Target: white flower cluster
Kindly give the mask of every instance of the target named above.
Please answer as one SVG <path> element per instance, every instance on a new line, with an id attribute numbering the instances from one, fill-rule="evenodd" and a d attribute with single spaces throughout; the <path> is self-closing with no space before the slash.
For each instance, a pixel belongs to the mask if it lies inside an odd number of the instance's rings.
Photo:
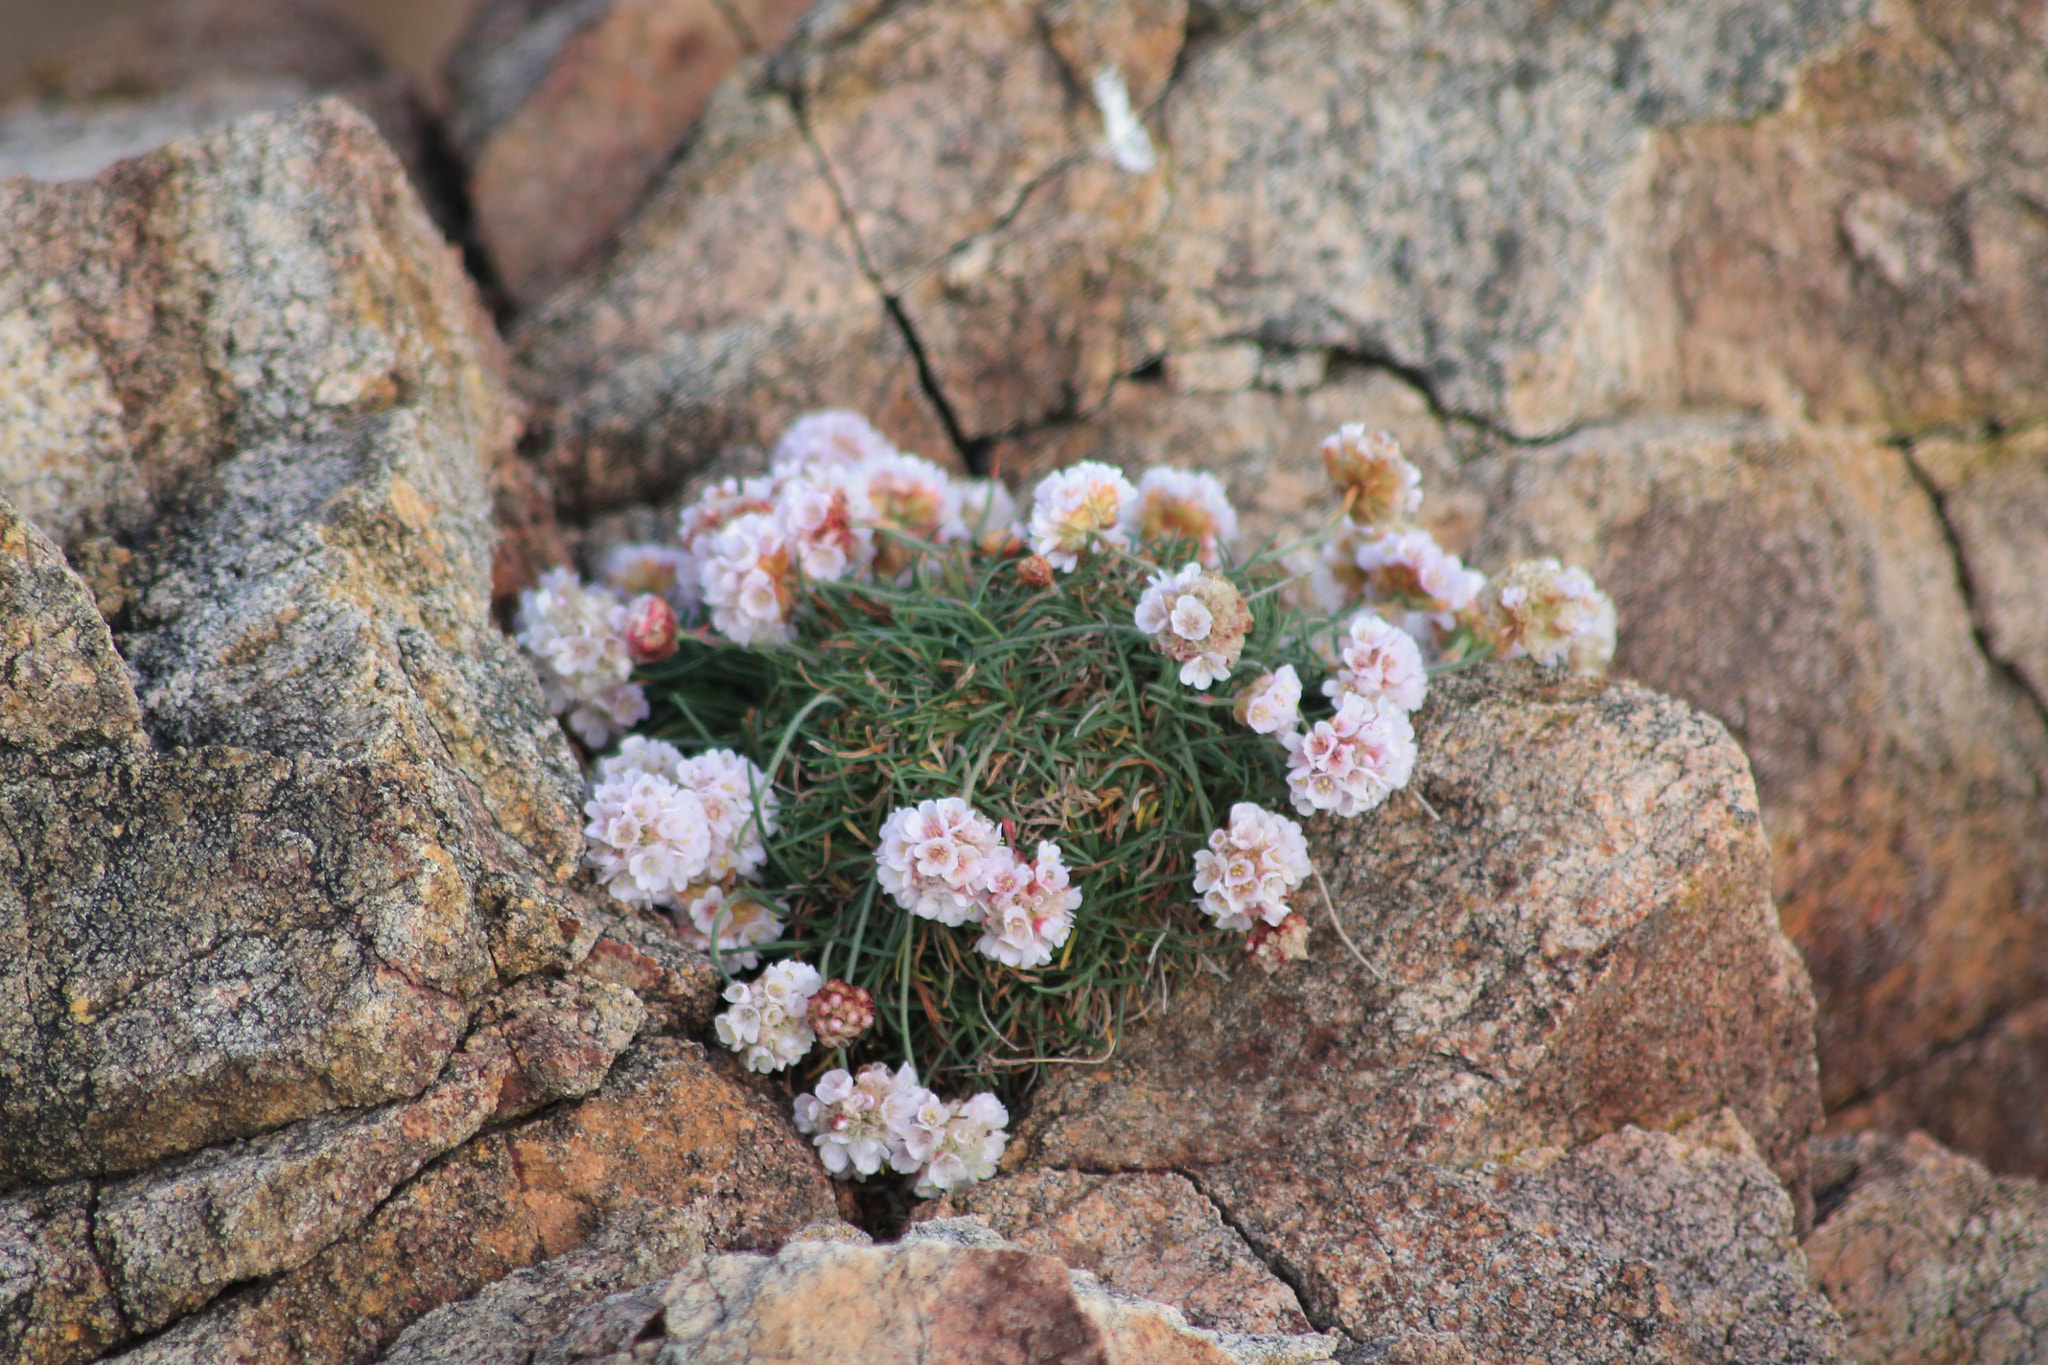
<path id="1" fill-rule="evenodd" d="M 1356 612 L 1331 648 L 1335 673 L 1321 685 L 1324 695 L 1336 702 L 1350 692 L 1409 713 L 1420 708 L 1426 694 L 1428 678 L 1419 647 L 1412 636 L 1370 609 Z"/>
<path id="2" fill-rule="evenodd" d="M 1282 664 L 1279 668 L 1256 679 L 1241 696 L 1238 703 L 1237 718 L 1255 733 L 1280 735 L 1293 731 L 1299 723 L 1299 704 L 1302 693 L 1302 683 L 1292 664 Z"/>
<path id="3" fill-rule="evenodd" d="M 763 900 L 745 893 L 738 883 L 756 879 L 766 859 L 764 836 L 776 832 L 779 801 L 763 771 L 731 750 L 713 750 L 688 758 L 669 743 L 630 735 L 615 754 L 599 761 L 585 813 L 588 817 L 586 863 L 617 900 L 669 910 L 680 935 L 695 947 L 732 954 L 726 961 L 743 970 L 756 965 L 759 955 L 745 950 L 781 936 L 783 923 Z"/>
<path id="4" fill-rule="evenodd" d="M 787 960 L 771 964 L 753 983 L 731 982 L 722 995 L 732 1008 L 718 1015 L 713 1024 L 720 1043 L 741 1054 L 742 1064 L 754 1072 L 769 1073 L 792 1065 L 808 1053 L 816 1039 L 808 1017 L 811 999 L 824 983 L 816 969 L 799 961 Z"/>
<path id="5" fill-rule="evenodd" d="M 1040 841 L 1034 860 L 1026 861 L 1002 843 L 996 824 L 960 798 L 941 798 L 894 810 L 882 828 L 875 855 L 879 883 L 905 910 L 952 927 L 975 921 L 985 930 L 976 946 L 983 954 L 1017 968 L 1042 967 L 1068 938 L 1083 895 L 1073 887 L 1058 846 Z"/>
<path id="6" fill-rule="evenodd" d="M 1554 558 L 1547 557 L 1515 564 L 1488 586 L 1483 603 L 1485 621 L 1491 626 L 1500 658 L 1515 658 L 1525 654 L 1546 667 L 1569 661 L 1575 672 L 1600 673 L 1611 660 L 1615 648 L 1616 618 L 1613 603 L 1581 569 L 1564 567 Z"/>
<path id="7" fill-rule="evenodd" d="M 836 1178 L 866 1178 L 886 1166 L 898 1173 L 918 1175 L 915 1193 L 926 1198 L 991 1177 L 1007 1143 L 1008 1112 L 993 1094 L 983 1093 L 955 1106 L 921 1085 L 909 1063 L 894 1071 L 885 1063 L 865 1066 L 857 1075 L 834 1068 L 819 1079 L 814 1093 L 797 1096 L 793 1113 L 799 1131 L 812 1136 L 825 1168 Z"/>
<path id="8" fill-rule="evenodd" d="M 522 592 L 514 623 L 516 640 L 534 661 L 547 703 L 554 714 L 566 715 L 569 726 L 588 747 L 596 749 L 650 714 L 643 690 L 630 680 L 633 664 L 625 639 L 630 619 L 626 600 L 608 587 L 583 585 L 569 569 L 554 569 L 543 575 L 537 587 Z"/>
<path id="9" fill-rule="evenodd" d="M 1228 825 L 1210 833 L 1206 849 L 1196 852 L 1194 885 L 1202 911 L 1214 917 L 1219 928 L 1249 930 L 1256 921 L 1276 926 L 1289 915 L 1288 894 L 1312 873 L 1304 834 L 1295 822 L 1245 801 L 1233 805 Z"/>
<path id="10" fill-rule="evenodd" d="M 1191 562 L 1178 571 L 1153 574 L 1132 613 L 1137 628 L 1152 636 L 1157 650 L 1182 664 L 1178 676 L 1181 683 L 1204 691 L 1216 681 L 1228 679 L 1242 652 L 1252 618 L 1240 595 L 1226 578 L 1204 571 L 1200 563 Z"/>
<path id="11" fill-rule="evenodd" d="M 1414 732 L 1406 712 L 1398 707 L 1373 701 L 1356 693 L 1346 693 L 1332 717 L 1319 721 L 1306 732 L 1289 733 L 1281 739 L 1288 751 L 1288 784 L 1294 809 L 1305 816 L 1324 809 L 1346 819 L 1378 806 L 1395 790 L 1407 785 L 1416 756 Z"/>
<path id="12" fill-rule="evenodd" d="M 1212 474 L 1163 467 L 1147 470 L 1136 487 L 1116 468 L 1096 462 L 1081 462 L 1047 475 L 1034 487 L 1028 535 L 1031 550 L 1062 572 L 1073 572 L 1082 556 L 1101 548 L 1129 550 L 1136 541 L 1187 540 L 1194 544 L 1200 566 L 1214 568 L 1221 563 L 1222 551 L 1238 534 L 1238 517 L 1220 481 Z"/>

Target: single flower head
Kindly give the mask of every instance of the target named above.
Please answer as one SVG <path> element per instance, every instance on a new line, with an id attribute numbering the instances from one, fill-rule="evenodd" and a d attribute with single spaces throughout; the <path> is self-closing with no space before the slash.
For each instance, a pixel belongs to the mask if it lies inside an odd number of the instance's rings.
<path id="1" fill-rule="evenodd" d="M 1138 505 L 1138 492 L 1124 475 L 1113 467 L 1095 462 L 1081 462 L 1045 476 L 1034 489 L 1029 528 L 1030 548 L 1062 572 L 1073 572 L 1082 556 L 1102 545 L 1124 550 L 1131 543 L 1128 528 Z"/>
<path id="2" fill-rule="evenodd" d="M 633 665 L 627 639 L 629 616 L 626 604 L 607 587 L 585 585 L 567 568 L 545 572 L 536 588 L 524 592 L 514 622 L 516 639 L 532 661 L 546 701 L 553 713 L 564 716 L 570 727 L 589 748 L 597 749 L 650 714 L 643 690 L 630 681 Z"/>
<path id="3" fill-rule="evenodd" d="M 836 1049 L 847 1047 L 865 1033 L 875 1020 L 875 1004 L 871 992 L 838 978 L 826 981 L 810 1001 L 809 1022 L 821 1046 Z"/>
<path id="4" fill-rule="evenodd" d="M 1060 850 L 1052 842 L 1039 842 L 1035 860 L 1027 863 L 1006 846 L 997 847 L 984 863 L 982 925 L 985 932 L 975 947 L 983 954 L 1012 967 L 1027 969 L 1050 964 L 1055 951 L 1066 943 L 1083 894 L 1073 887 Z"/>
<path id="5" fill-rule="evenodd" d="M 925 1163 L 910 1151 L 905 1132 L 913 1127 L 931 1092 L 918 1085 L 915 1071 L 908 1063 L 896 1071 L 881 1062 L 865 1066 L 856 1076 L 839 1067 L 823 1074 L 813 1093 L 798 1096 L 793 1107 L 797 1130 L 812 1136 L 826 1170 L 837 1179 L 864 1178 L 888 1166 L 906 1175 L 916 1172 Z"/>
<path id="6" fill-rule="evenodd" d="M 1419 708 L 1427 692 L 1427 674 L 1416 639 L 1369 608 L 1353 614 L 1344 632 L 1328 647 L 1335 667 L 1334 676 L 1322 683 L 1323 695 L 1336 701 L 1350 692 L 1409 712 Z"/>
<path id="7" fill-rule="evenodd" d="M 1426 530 L 1387 531 L 1365 538 L 1357 547 L 1353 560 L 1362 577 L 1363 600 L 1389 609 L 1426 615 L 1437 628 L 1450 629 L 1454 614 L 1470 606 L 1485 583 L 1485 576 L 1465 567 L 1459 557 L 1444 550 Z"/>
<path id="8" fill-rule="evenodd" d="M 1293 805 L 1304 816 L 1324 809 L 1347 818 L 1374 808 L 1409 781 L 1416 755 L 1415 735 L 1405 710 L 1351 693 L 1344 696 L 1335 715 L 1305 731 L 1282 736 L 1290 757 L 1287 780 Z"/>
<path id="9" fill-rule="evenodd" d="M 816 1040 L 808 1019 L 809 1002 L 823 982 L 815 969 L 799 961 L 787 960 L 772 964 L 753 983 L 732 982 L 722 995 L 731 1007 L 714 1019 L 714 1030 L 721 1044 L 741 1054 L 742 1064 L 752 1071 L 767 1073 L 786 1068 L 806 1055 Z"/>
<path id="10" fill-rule="evenodd" d="M 1181 664 L 1181 683 L 1203 690 L 1218 680 L 1227 679 L 1240 656 L 1252 622 L 1249 609 L 1229 579 L 1204 571 L 1198 563 L 1190 563 L 1177 572 L 1154 573 L 1135 607 L 1133 619 L 1138 628 L 1152 635 L 1156 650 Z"/>
<path id="11" fill-rule="evenodd" d="M 595 783 L 584 809 L 587 816 L 585 863 L 614 897 L 632 905 L 674 905 L 679 894 L 703 877 L 711 845 L 710 827 L 698 796 L 659 774 L 626 770 Z"/>
<path id="12" fill-rule="evenodd" d="M 1346 494 L 1350 520 L 1362 526 L 1385 526 L 1400 522 L 1418 510 L 1421 500 L 1419 471 L 1403 457 L 1398 441 L 1385 430 L 1367 430 L 1361 423 L 1345 424 L 1322 441 L 1322 458 L 1332 479 Z"/>
<path id="13" fill-rule="evenodd" d="M 1229 824 L 1210 833 L 1206 848 L 1196 853 L 1194 886 L 1201 911 L 1212 916 L 1220 928 L 1245 930 L 1257 923 L 1277 924 L 1289 913 L 1288 894 L 1311 873 L 1305 837 L 1297 823 L 1247 801 L 1233 805 Z"/>
<path id="14" fill-rule="evenodd" d="M 980 913 L 987 862 L 999 846 L 1000 836 L 994 822 L 959 798 L 942 798 L 895 810 L 883 826 L 875 854 L 878 878 L 884 890 L 914 914 L 954 927 Z"/>
<path id="15" fill-rule="evenodd" d="M 1161 467 L 1145 471 L 1138 484 L 1139 500 L 1135 510 L 1136 534 L 1146 542 L 1183 540 L 1193 543 L 1202 565 L 1214 569 L 1221 561 L 1221 549 L 1236 539 L 1238 528 L 1237 516 L 1220 481 L 1213 474 Z"/>
<path id="16" fill-rule="evenodd" d="M 1484 630 L 1492 636 L 1499 657 L 1512 658 L 1525 654 L 1549 667 L 1568 661 L 1575 672 L 1594 675 L 1605 671 L 1615 648 L 1616 620 L 1613 603 L 1581 569 L 1564 567 L 1554 557 L 1516 563 L 1490 583 L 1481 597 L 1479 614 Z"/>
<path id="17" fill-rule="evenodd" d="M 711 532 L 701 571 L 703 600 L 710 609 L 712 625 L 734 643 L 746 646 L 787 642 L 794 635 L 790 620 L 794 597 L 796 563 L 792 546 L 778 518 L 769 512 L 742 514 Z"/>
<path id="18" fill-rule="evenodd" d="M 992 1093 L 980 1093 L 958 1107 L 949 1118 L 915 1186 L 915 1194 L 928 1198 L 990 1178 L 995 1172 L 1007 1144 L 1008 1112 Z"/>

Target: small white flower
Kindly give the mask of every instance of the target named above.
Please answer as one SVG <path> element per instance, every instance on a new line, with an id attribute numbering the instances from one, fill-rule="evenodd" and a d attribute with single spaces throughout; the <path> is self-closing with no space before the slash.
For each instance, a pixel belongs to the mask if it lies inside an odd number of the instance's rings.
<path id="1" fill-rule="evenodd" d="M 1233 805 L 1229 825 L 1211 832 L 1206 849 L 1196 852 L 1194 885 L 1201 911 L 1214 917 L 1220 928 L 1249 930 L 1255 920 L 1276 926 L 1289 914 L 1287 895 L 1311 873 L 1305 837 L 1295 822 L 1245 801 Z"/>
<path id="2" fill-rule="evenodd" d="M 853 472 L 828 469 L 786 480 L 777 496 L 775 515 L 805 577 L 819 581 L 835 581 L 865 573 L 874 558 L 874 513 L 863 481 Z"/>
<path id="3" fill-rule="evenodd" d="M 1352 693 L 1344 696 L 1335 715 L 1305 732 L 1290 733 L 1281 738 L 1289 753 L 1288 783 L 1293 806 L 1302 815 L 1325 809 L 1347 818 L 1378 806 L 1393 791 L 1406 785 L 1417 754 L 1412 726 L 1405 711 Z"/>
<path id="4" fill-rule="evenodd" d="M 1238 517 L 1221 482 L 1212 474 L 1158 466 L 1143 473 L 1138 484 L 1139 502 L 1133 512 L 1134 530 L 1142 540 L 1152 541 L 1178 537 L 1194 541 L 1201 564 L 1212 569 L 1220 563 L 1221 548 L 1237 539 Z"/>
<path id="5" fill-rule="evenodd" d="M 1185 594 L 1176 599 L 1168 619 L 1168 627 L 1181 638 L 1193 642 L 1200 642 L 1208 637 L 1213 623 L 1212 614 L 1197 597 Z"/>
<path id="6" fill-rule="evenodd" d="M 745 646 L 787 642 L 793 634 L 789 619 L 792 605 L 792 546 L 778 518 L 767 512 L 747 512 L 712 531 L 701 567 L 703 600 L 710 609 L 712 626 L 735 643 Z"/>
<path id="7" fill-rule="evenodd" d="M 675 782 L 698 795 L 712 837 L 706 858 L 707 875 L 714 880 L 732 875 L 753 878 L 767 858 L 763 840 L 778 830 L 779 800 L 763 770 L 733 750 L 711 750 L 675 764 Z"/>
<path id="8" fill-rule="evenodd" d="M 1081 556 L 1102 545 L 1124 550 L 1131 543 L 1127 526 L 1139 500 L 1137 491 L 1119 470 L 1098 462 L 1081 462 L 1043 477 L 1034 490 L 1029 527 L 1031 549 L 1062 572 L 1073 572 Z"/>
<path id="9" fill-rule="evenodd" d="M 756 897 L 733 894 L 734 888 L 724 881 L 689 888 L 676 897 L 681 907 L 672 917 L 676 932 L 688 945 L 710 954 L 715 948 L 728 971 L 752 970 L 759 962 L 759 954 L 750 949 L 780 938 L 786 925 L 775 911 L 787 908 L 779 902 L 774 906 Z"/>
<path id="10" fill-rule="evenodd" d="M 722 1045 L 742 1054 L 741 1061 L 749 1070 L 766 1073 L 784 1069 L 802 1058 L 816 1041 L 808 1020 L 809 1000 L 824 983 L 817 970 L 802 962 L 786 960 L 772 964 L 753 983 L 734 982 L 728 985 L 722 997 L 733 1007 L 713 1020 L 715 1033 Z"/>
<path id="11" fill-rule="evenodd" d="M 743 515 L 772 513 L 781 482 L 780 478 L 760 477 L 744 479 L 729 478 L 707 489 L 680 512 L 678 524 L 678 547 L 681 557 L 678 567 L 676 589 L 682 608 L 693 609 L 703 601 L 706 565 L 711 555 L 714 535 L 722 528 Z"/>
<path id="12" fill-rule="evenodd" d="M 1365 600 L 1427 615 L 1436 627 L 1450 629 L 1453 615 L 1471 605 L 1486 581 L 1484 575 L 1466 568 L 1458 557 L 1444 550 L 1428 532 L 1420 530 L 1390 531 L 1364 537 L 1355 550 L 1354 561 L 1363 578 L 1362 591 Z"/>
<path id="13" fill-rule="evenodd" d="M 1354 614 L 1335 646 L 1336 675 L 1322 684 L 1322 692 L 1334 700 L 1350 692 L 1409 711 L 1417 710 L 1425 699 L 1428 676 L 1415 638 L 1369 609 Z"/>
<path id="14" fill-rule="evenodd" d="M 904 1131 L 924 1108 L 928 1092 L 918 1085 L 915 1070 L 907 1063 L 897 1072 L 881 1062 L 865 1066 L 856 1077 L 840 1067 L 821 1076 L 814 1093 L 796 1097 L 793 1114 L 799 1131 L 812 1136 L 826 1170 L 836 1178 L 864 1178 L 880 1171 L 885 1164 L 904 1174 L 914 1173 L 924 1164 L 921 1158 L 911 1155 Z"/>
<path id="15" fill-rule="evenodd" d="M 942 798 L 895 810 L 884 824 L 875 853 L 878 877 L 883 889 L 914 914 L 954 927 L 980 913 L 985 863 L 1001 842 L 995 823 L 958 798 Z"/>
<path id="16" fill-rule="evenodd" d="M 1154 573 L 1150 578 L 1134 609 L 1134 621 L 1138 629 L 1149 635 L 1156 635 L 1168 629 L 1173 608 L 1202 575 L 1202 565 L 1191 562 L 1178 571 Z"/>
<path id="17" fill-rule="evenodd" d="M 914 1193 L 925 1199 L 990 1178 L 995 1172 L 1007 1144 L 1008 1112 L 993 1094 L 985 1092 L 974 1096 L 954 1112 L 917 1182 Z"/>
<path id="18" fill-rule="evenodd" d="M 1244 693 L 1239 703 L 1240 719 L 1253 731 L 1264 734 L 1286 733 L 1294 730 L 1299 722 L 1298 707 L 1303 686 L 1292 664 L 1283 664 L 1277 669 L 1257 679 Z"/>

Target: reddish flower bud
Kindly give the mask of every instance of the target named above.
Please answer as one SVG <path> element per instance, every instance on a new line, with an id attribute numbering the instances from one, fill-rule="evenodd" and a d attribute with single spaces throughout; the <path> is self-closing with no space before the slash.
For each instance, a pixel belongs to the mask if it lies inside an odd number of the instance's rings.
<path id="1" fill-rule="evenodd" d="M 860 1037 L 874 1022 L 875 1006 L 871 992 L 837 978 L 826 981 L 812 996 L 808 1008 L 808 1021 L 821 1046 L 831 1049 L 844 1048 Z"/>
<path id="2" fill-rule="evenodd" d="M 1034 554 L 1023 558 L 1018 564 L 1017 571 L 1018 578 L 1028 586 L 1036 588 L 1050 587 L 1054 579 L 1054 567 L 1045 557 Z"/>
<path id="3" fill-rule="evenodd" d="M 630 601 L 624 638 L 628 654 L 636 664 L 647 665 L 666 659 L 675 653 L 678 645 L 678 621 L 674 611 L 663 598 L 650 594 L 644 594 Z"/>

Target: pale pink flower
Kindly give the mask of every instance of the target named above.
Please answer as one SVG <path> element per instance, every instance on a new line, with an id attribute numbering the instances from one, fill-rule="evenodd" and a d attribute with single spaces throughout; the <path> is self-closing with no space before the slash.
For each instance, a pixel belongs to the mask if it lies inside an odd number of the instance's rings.
<path id="1" fill-rule="evenodd" d="M 1321 685 L 1324 695 L 1335 700 L 1350 692 L 1409 711 L 1420 708 L 1426 694 L 1428 676 L 1415 638 L 1368 608 L 1353 615 L 1345 631 L 1334 643 L 1336 674 Z"/>
<path id="2" fill-rule="evenodd" d="M 1200 908 L 1225 929 L 1250 929 L 1255 920 L 1277 925 L 1289 914 L 1288 894 L 1311 873 L 1305 837 L 1297 823 L 1245 801 L 1233 805 L 1229 824 L 1210 833 L 1205 850 L 1196 851 L 1194 884 Z"/>
<path id="3" fill-rule="evenodd" d="M 1406 785 L 1417 754 L 1412 726 L 1405 711 L 1352 693 L 1344 696 L 1335 715 L 1306 731 L 1282 736 L 1289 753 L 1288 783 L 1294 808 L 1303 815 L 1326 809 L 1347 818 L 1378 806 L 1393 791 Z"/>
<path id="4" fill-rule="evenodd" d="M 1049 964 L 1055 950 L 1064 945 L 1072 929 L 1073 915 L 1083 901 L 1080 890 L 1070 887 L 1070 878 L 1060 850 L 1051 842 L 1040 841 L 1034 862 L 1026 862 L 1005 846 L 999 846 L 986 858 L 983 888 L 985 899 L 980 921 L 985 932 L 975 947 L 985 955 L 1022 970 Z"/>
<path id="5" fill-rule="evenodd" d="M 959 798 L 942 798 L 895 810 L 883 826 L 875 855 L 879 881 L 884 889 L 911 913 L 955 927 L 980 913 L 987 862 L 1001 842 L 995 823 Z"/>
<path id="6" fill-rule="evenodd" d="M 1258 678 L 1240 696 L 1236 705 L 1236 717 L 1256 733 L 1275 734 L 1292 731 L 1299 723 L 1298 707 L 1302 692 L 1302 684 L 1292 664 L 1283 664 L 1277 669 Z"/>
<path id="7" fill-rule="evenodd" d="M 1147 470 L 1138 482 L 1138 502 L 1132 512 L 1132 530 L 1146 542 L 1178 537 L 1195 543 L 1201 564 L 1214 569 L 1220 562 L 1222 547 L 1234 541 L 1238 532 L 1237 515 L 1221 482 L 1213 474 L 1162 467 Z"/>
<path id="8" fill-rule="evenodd" d="M 1124 550 L 1131 542 L 1128 526 L 1138 506 L 1138 492 L 1124 475 L 1113 467 L 1096 462 L 1081 462 L 1045 476 L 1034 489 L 1029 531 L 1032 550 L 1063 572 L 1073 572 L 1082 556 L 1102 545 Z"/>
<path id="9" fill-rule="evenodd" d="M 807 475 L 821 470 L 848 469 L 878 457 L 896 454 L 895 447 L 860 414 L 846 410 L 821 410 L 801 416 L 786 429 L 772 454 L 772 468 L 779 475 Z"/>

